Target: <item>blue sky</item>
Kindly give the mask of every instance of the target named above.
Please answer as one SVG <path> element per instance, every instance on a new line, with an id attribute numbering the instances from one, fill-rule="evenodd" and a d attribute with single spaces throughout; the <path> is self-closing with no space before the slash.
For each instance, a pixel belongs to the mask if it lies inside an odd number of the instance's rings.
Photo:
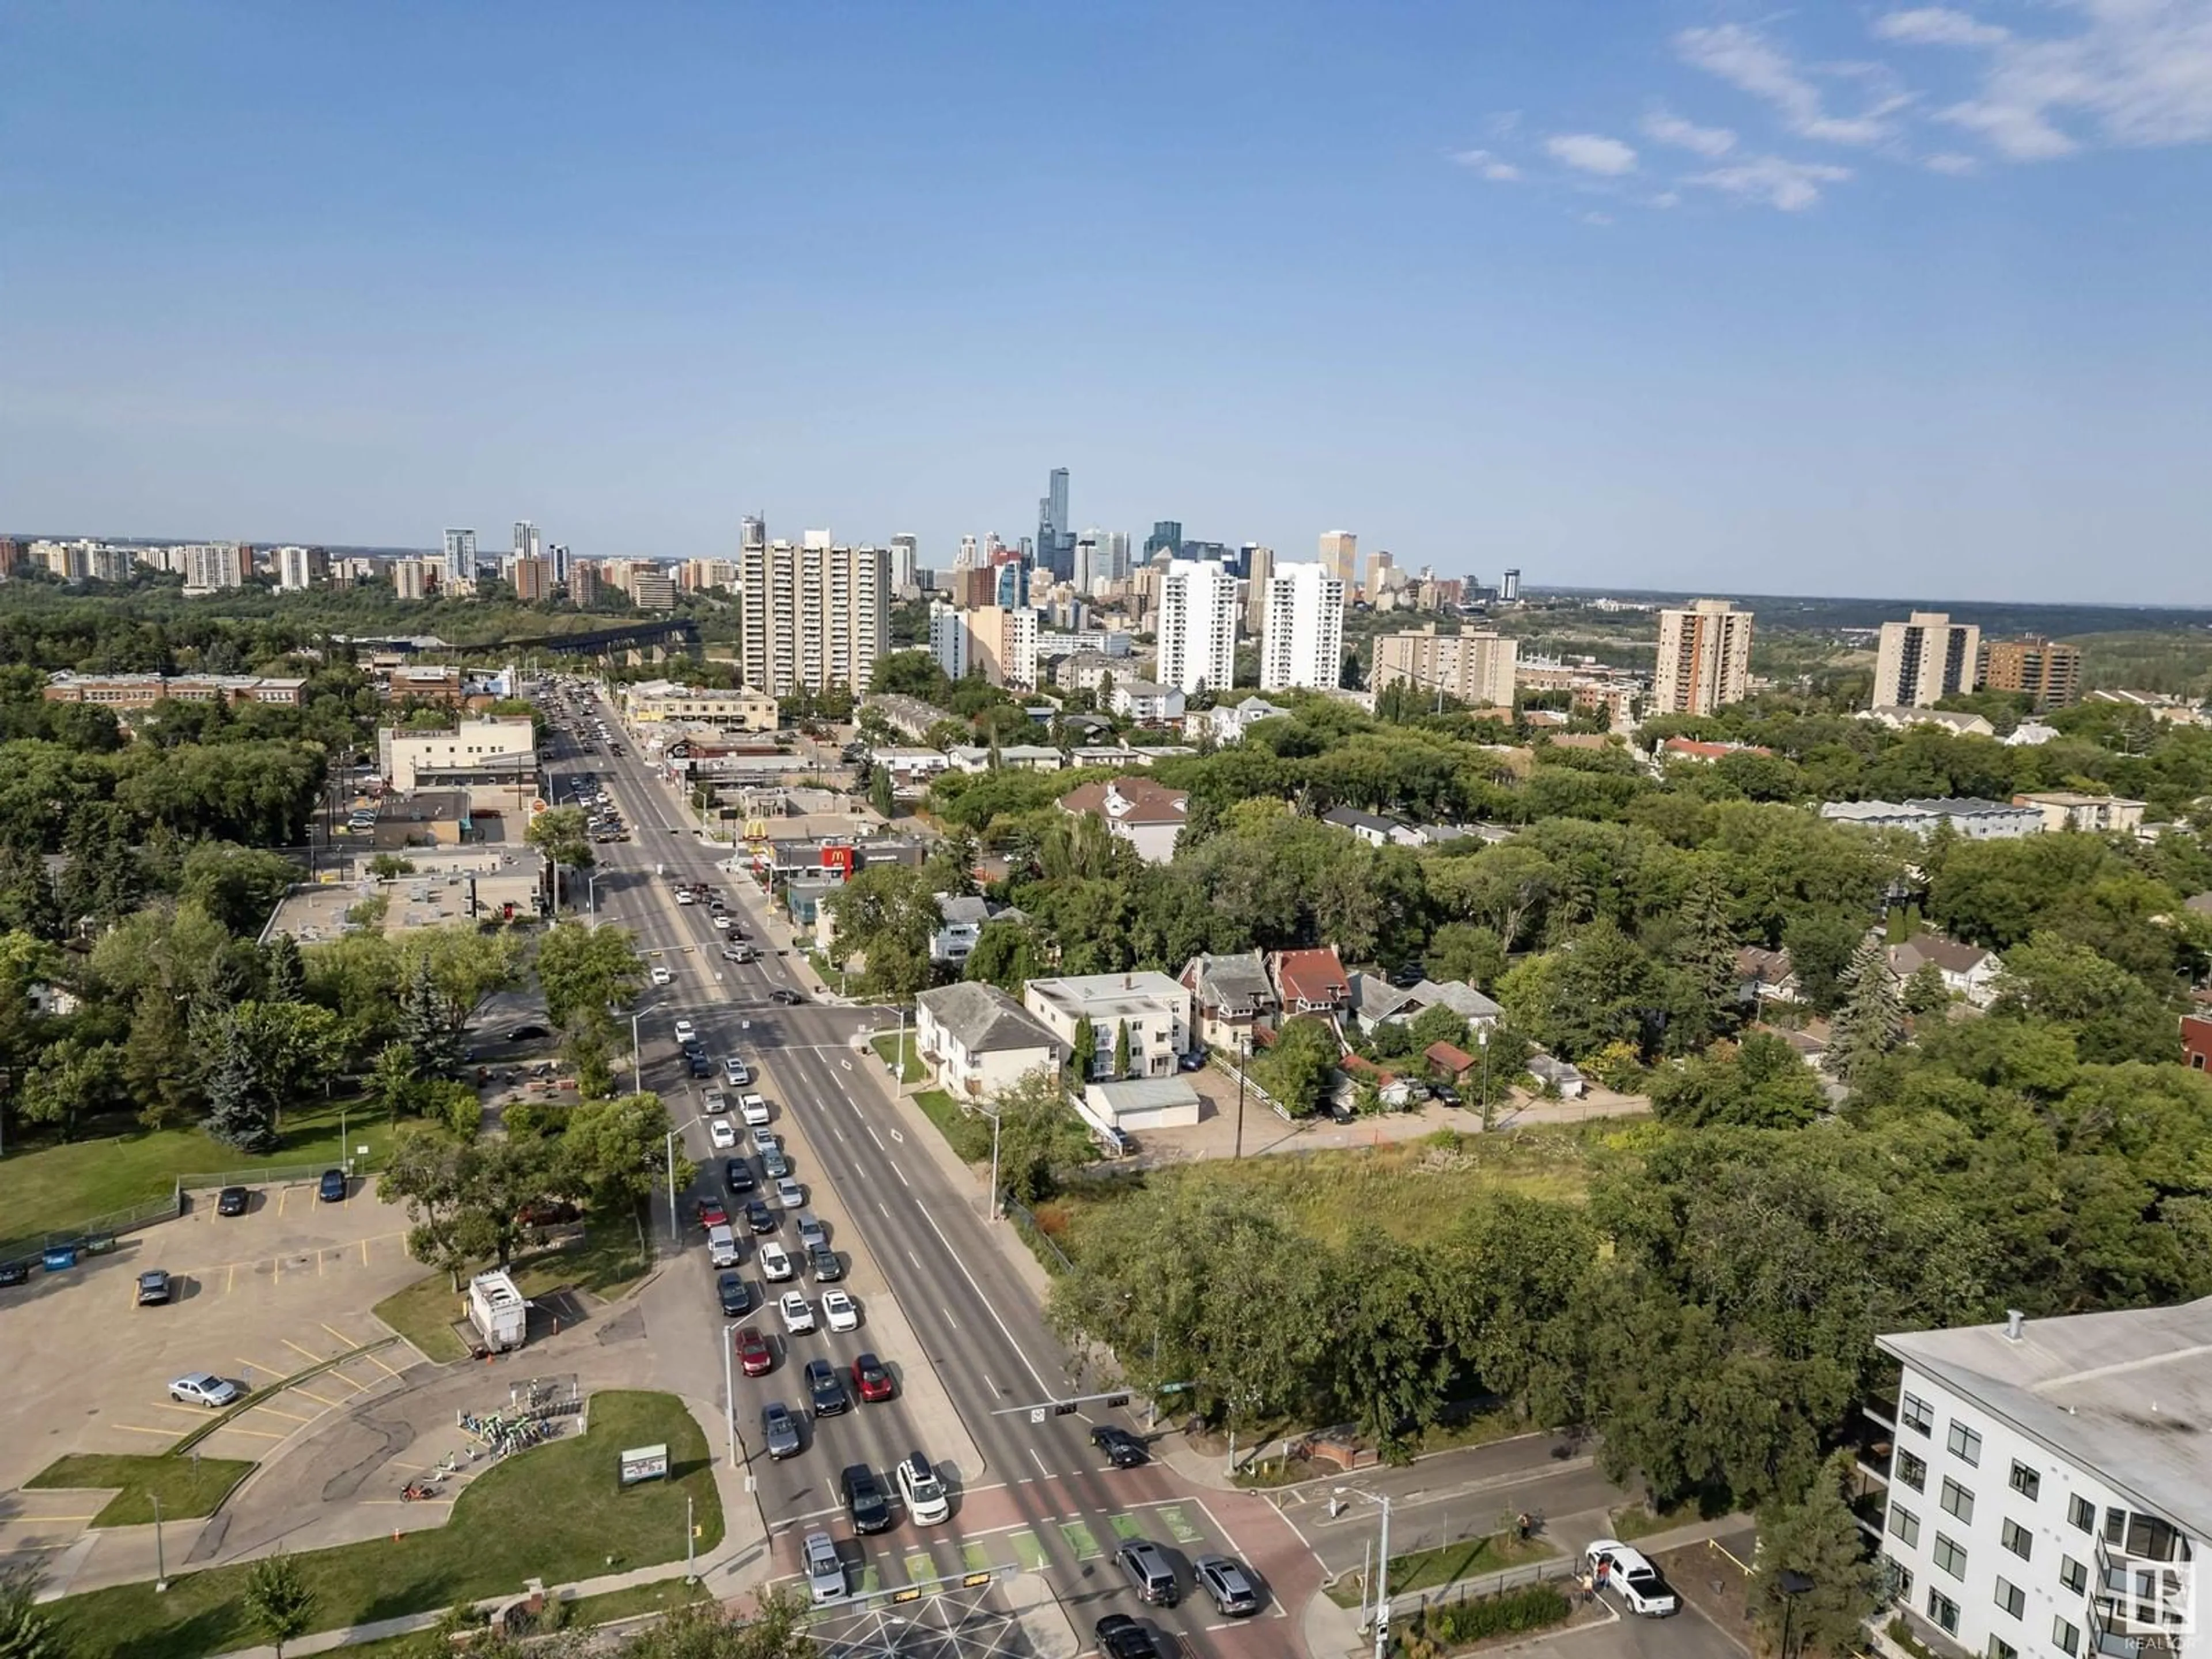
<path id="1" fill-rule="evenodd" d="M 743 512 L 860 540 L 910 529 L 942 565 L 963 532 L 1028 533 L 1048 467 L 1071 467 L 1075 521 L 1144 533 L 1154 518 L 1303 556 L 1335 526 L 1413 565 L 1582 585 L 2211 604 L 2212 0 L 1991 0 L 1970 10 L 1877 3 L 1771 9 L 1674 0 L 1182 3 L 490 4 L 15 3 L 0 31 L 0 528 L 428 545 L 452 523 L 500 544 L 520 516 L 588 556 L 727 554 Z"/>

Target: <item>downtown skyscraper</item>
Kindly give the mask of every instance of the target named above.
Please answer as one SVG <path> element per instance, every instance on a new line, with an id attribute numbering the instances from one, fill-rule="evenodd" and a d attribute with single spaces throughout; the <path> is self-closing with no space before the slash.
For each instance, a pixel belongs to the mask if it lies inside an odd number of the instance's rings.
<path id="1" fill-rule="evenodd" d="M 1039 501 L 1039 525 L 1034 552 L 1035 561 L 1057 580 L 1068 580 L 1073 575 L 1075 537 L 1069 526 L 1069 473 L 1066 468 L 1055 468 L 1049 473 L 1048 492 Z"/>

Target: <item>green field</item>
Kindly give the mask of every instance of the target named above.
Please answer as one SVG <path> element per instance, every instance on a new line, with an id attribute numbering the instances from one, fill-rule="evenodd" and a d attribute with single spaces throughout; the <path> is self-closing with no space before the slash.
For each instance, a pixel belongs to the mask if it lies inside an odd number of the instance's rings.
<path id="1" fill-rule="evenodd" d="M 603 1298 L 614 1299 L 628 1293 L 652 1268 L 650 1249 L 642 1247 L 635 1219 L 592 1226 L 580 1246 L 517 1256 L 510 1270 L 525 1297 L 535 1297 L 573 1285 Z M 434 1272 L 375 1305 L 374 1313 L 434 1362 L 440 1363 L 464 1358 L 468 1351 L 451 1327 L 466 1316 L 465 1294 L 454 1291 L 447 1274 Z"/>
<path id="2" fill-rule="evenodd" d="M 899 1080 L 903 1085 L 922 1082 L 928 1074 L 915 1054 L 915 1035 L 910 1028 L 902 1034 L 897 1031 L 878 1036 L 871 1040 L 874 1051 L 888 1067 L 896 1065 L 899 1070 Z"/>
<path id="3" fill-rule="evenodd" d="M 461 1492 L 447 1525 L 365 1543 L 301 1553 L 295 1558 L 316 1595 L 312 1628 L 324 1630 L 449 1607 L 457 1601 L 518 1593 L 531 1576 L 555 1585 L 684 1558 L 687 1497 L 693 1504 L 701 1555 L 718 1546 L 725 1530 L 708 1449 L 700 1428 L 673 1395 L 611 1391 L 591 1397 L 589 1433 L 518 1455 L 489 1469 Z M 76 1659 L 192 1659 L 256 1644 L 262 1638 L 240 1605 L 249 1567 L 241 1565 L 174 1577 L 165 1595 L 144 1582 L 65 1597 L 48 1605 L 64 1649 Z M 617 1484 L 617 1455 L 624 1448 L 665 1442 L 670 1449 L 672 1478 L 623 1491 Z"/>
<path id="4" fill-rule="evenodd" d="M 172 1193 L 178 1176 L 301 1165 L 325 1165 L 339 1163 L 339 1109 L 319 1101 L 286 1113 L 277 1150 L 262 1158 L 249 1157 L 216 1141 L 197 1127 L 150 1131 L 134 1127 L 118 1133 L 62 1144 L 37 1144 L 0 1158 L 0 1225 L 11 1238 L 61 1231 Z M 384 1121 L 355 1110 L 347 1117 L 348 1143 L 370 1146 L 368 1168 L 376 1169 L 389 1139 Z"/>
<path id="5" fill-rule="evenodd" d="M 60 1458 L 24 1483 L 27 1489 L 93 1490 L 113 1489 L 115 1493 L 91 1522 L 94 1527 L 115 1527 L 150 1523 L 155 1518 L 153 1498 L 158 1495 L 163 1520 L 194 1518 L 212 1515 L 223 1498 L 255 1466 L 249 1461 L 182 1456 L 173 1455 L 70 1455 Z"/>

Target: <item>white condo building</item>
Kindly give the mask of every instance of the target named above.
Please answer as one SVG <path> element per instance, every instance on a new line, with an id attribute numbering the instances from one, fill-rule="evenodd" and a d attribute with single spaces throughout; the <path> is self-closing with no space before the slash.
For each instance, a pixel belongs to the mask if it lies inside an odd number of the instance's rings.
<path id="1" fill-rule="evenodd" d="M 2212 1535 L 2212 1455 L 2202 1425 L 2212 1421 L 2212 1297 L 2175 1307 L 2083 1315 L 1879 1337 L 1878 1345 L 1903 1367 L 1891 1452 L 1881 1548 L 1896 1601 L 1921 1632 L 1941 1632 L 1935 1647 L 2003 1659 L 2203 1659 L 2212 1645 L 2195 1621 L 2196 1553 Z"/>
<path id="2" fill-rule="evenodd" d="M 1343 658 L 1343 618 L 1346 603 L 1345 583 L 1320 562 L 1276 565 L 1265 580 L 1265 605 L 1261 650 L 1260 686 L 1264 691 L 1291 688 L 1334 689 L 1340 684 Z"/>
<path id="3" fill-rule="evenodd" d="M 477 532 L 472 529 L 447 529 L 444 532 L 444 572 L 441 586 L 449 590 L 469 591 L 476 578 L 477 552 Z"/>
<path id="4" fill-rule="evenodd" d="M 966 677 L 969 662 L 969 635 L 963 613 L 951 605 L 933 604 L 929 611 L 929 638 L 932 658 L 949 679 L 957 681 Z"/>
<path id="5" fill-rule="evenodd" d="M 1913 612 L 1905 622 L 1886 622 L 1881 626 L 1871 706 L 1931 708 L 1942 697 L 1974 690 L 1979 654 L 1980 630 L 1975 624 L 1953 623 L 1947 613 Z"/>
<path id="6" fill-rule="evenodd" d="M 887 549 L 834 545 L 826 532 L 809 532 L 803 545 L 745 538 L 738 565 L 742 600 L 741 663 L 744 684 L 779 697 L 800 689 L 819 691 L 843 685 L 858 696 L 866 693 L 874 663 L 887 647 L 890 629 L 890 557 Z"/>
<path id="7" fill-rule="evenodd" d="M 1169 562 L 1161 587 L 1158 629 L 1158 679 L 1191 696 L 1204 689 L 1225 690 L 1234 684 L 1237 582 L 1219 562 L 1174 559 Z"/>

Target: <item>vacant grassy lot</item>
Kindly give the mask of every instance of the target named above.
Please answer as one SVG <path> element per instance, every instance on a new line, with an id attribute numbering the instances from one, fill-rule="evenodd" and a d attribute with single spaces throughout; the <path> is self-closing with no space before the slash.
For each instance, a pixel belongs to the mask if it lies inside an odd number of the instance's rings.
<path id="1" fill-rule="evenodd" d="M 1393 1595 L 1438 1587 L 1557 1555 L 1559 1552 L 1539 1538 L 1522 1542 L 1511 1534 L 1503 1533 L 1392 1557 L 1386 1588 Z M 1359 1607 L 1367 1593 L 1358 1572 L 1351 1572 L 1328 1587 L 1328 1595 L 1340 1607 Z"/>
<path id="2" fill-rule="evenodd" d="M 989 1158 L 991 1147 L 991 1125 L 981 1114 L 963 1112 L 951 1096 L 939 1090 L 920 1090 L 911 1097 L 941 1133 L 963 1162 L 977 1163 Z"/>
<path id="3" fill-rule="evenodd" d="M 908 1085 L 922 1081 L 927 1074 L 915 1053 L 915 1034 L 910 1029 L 903 1032 L 895 1031 L 872 1038 L 872 1045 L 878 1057 L 889 1066 L 896 1066 L 900 1083 Z"/>
<path id="4" fill-rule="evenodd" d="M 334 1164 L 340 1161 L 338 1107 L 317 1102 L 286 1113 L 278 1150 L 263 1158 L 250 1158 L 214 1140 L 197 1127 L 149 1131 L 131 1125 L 94 1138 L 11 1152 L 0 1164 L 0 1230 L 11 1238 L 72 1228 L 81 1223 L 166 1195 L 179 1176 L 307 1164 Z M 356 1111 L 347 1116 L 347 1142 L 371 1146 L 368 1168 L 377 1168 L 389 1138 L 384 1121 Z"/>
<path id="5" fill-rule="evenodd" d="M 642 1244 L 636 1218 L 593 1224 L 579 1245 L 532 1253 L 518 1257 L 510 1267 L 518 1286 L 527 1297 L 572 1285 L 611 1300 L 625 1294 L 649 1272 L 653 1259 Z M 437 1271 L 376 1304 L 373 1312 L 433 1361 L 441 1363 L 465 1358 L 467 1350 L 452 1327 L 465 1316 L 465 1294 L 453 1291 L 449 1276 Z"/>
<path id="6" fill-rule="evenodd" d="M 233 1486 L 255 1467 L 252 1462 L 168 1455 L 70 1455 L 58 1459 L 24 1484 L 28 1489 L 115 1490 L 115 1494 L 90 1523 L 94 1527 L 115 1527 L 150 1523 L 155 1518 L 152 1499 L 158 1495 L 164 1520 L 177 1520 L 210 1516 Z"/>
<path id="7" fill-rule="evenodd" d="M 592 1397 L 589 1433 L 514 1456 L 482 1474 L 460 1494 L 447 1525 L 385 1540 L 299 1554 L 295 1559 L 315 1594 L 312 1628 L 325 1630 L 520 1590 L 530 1576 L 556 1584 L 682 1558 L 687 1496 L 694 1504 L 702 1554 L 719 1544 L 725 1528 L 704 1435 L 673 1395 L 615 1391 Z M 261 1638 L 240 1605 L 249 1568 L 244 1565 L 178 1576 L 163 1595 L 146 1582 L 65 1597 L 50 1605 L 64 1650 L 79 1659 L 187 1659 L 252 1644 Z M 623 1490 L 617 1485 L 617 1453 L 623 1448 L 665 1442 L 671 1449 L 671 1479 Z"/>

